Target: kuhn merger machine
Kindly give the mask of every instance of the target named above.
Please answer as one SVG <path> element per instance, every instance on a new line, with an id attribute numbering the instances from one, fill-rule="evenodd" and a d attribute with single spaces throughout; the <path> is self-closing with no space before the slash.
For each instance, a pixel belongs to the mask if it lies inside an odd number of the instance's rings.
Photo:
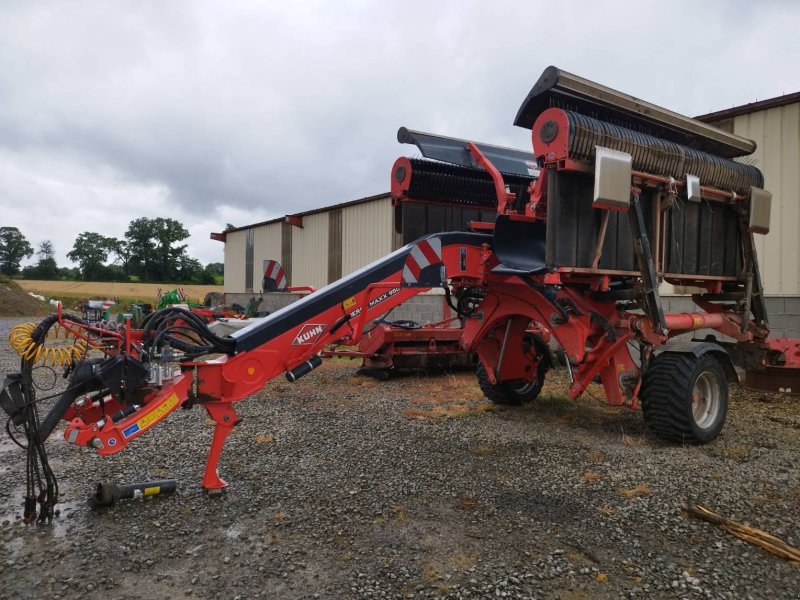
<path id="1" fill-rule="evenodd" d="M 770 391 L 796 391 L 800 350 L 797 340 L 771 339 L 752 234 L 768 232 L 771 197 L 757 168 L 732 159 L 754 152 L 755 143 L 551 67 L 544 72 L 520 108 L 515 123 L 532 131 L 533 153 L 400 129 L 399 141 L 416 144 L 424 158 L 399 158 L 391 171 L 392 193 L 404 236 L 417 239 L 384 258 L 225 338 L 214 335 L 200 319 L 183 309 L 164 309 L 148 316 L 139 330 L 107 332 L 60 313 L 15 333 L 12 342 L 23 357 L 21 372 L 7 376 L 1 398 L 13 431 L 24 431 L 29 460 L 28 521 L 41 503 L 40 519 L 49 517 L 57 495 L 42 442 L 61 418 L 67 421 L 65 440 L 107 454 L 117 453 L 179 407 L 202 406 L 217 424 L 201 485 L 211 492 L 227 486 L 216 470 L 225 439 L 239 420 L 233 406 L 282 373 L 292 382 L 321 364 L 321 352 L 333 343 L 357 344 L 366 324 L 418 293 L 442 286 L 463 322 L 462 346 L 478 354 L 478 380 L 489 400 L 513 405 L 537 396 L 550 363 L 550 347 L 558 347 L 571 375 L 570 397 L 577 398 L 598 375 L 609 404 L 642 409 L 646 423 L 662 438 L 679 442 L 708 443 L 718 435 L 726 418 L 728 381 L 736 379 L 735 365 L 744 369 L 747 386 Z M 72 368 L 68 387 L 40 423 L 30 373 L 35 362 L 56 357 L 46 346 L 47 330 L 56 323 L 77 340 L 61 359 Z M 665 315 L 659 291 L 660 281 L 696 288 L 697 312 Z M 726 341 L 683 342 L 672 337 L 698 329 L 716 330 Z M 101 358 L 85 358 L 88 347 L 104 352 Z"/>

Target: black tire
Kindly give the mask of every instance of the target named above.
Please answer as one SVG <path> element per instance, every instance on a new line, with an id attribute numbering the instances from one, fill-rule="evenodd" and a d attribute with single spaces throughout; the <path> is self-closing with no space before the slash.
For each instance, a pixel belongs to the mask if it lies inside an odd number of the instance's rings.
<path id="1" fill-rule="evenodd" d="M 728 384 L 726 375 L 718 360 L 711 353 L 698 357 L 692 354 L 664 353 L 655 358 L 645 374 L 640 393 L 644 421 L 659 438 L 670 442 L 704 444 L 712 441 L 718 436 L 726 420 L 728 405 Z"/>
<path id="2" fill-rule="evenodd" d="M 488 374 L 482 362 L 478 360 L 477 369 L 477 375 L 479 386 L 488 400 L 498 405 L 517 406 L 535 399 L 541 391 L 547 367 L 546 361 L 544 358 L 538 362 L 536 379 L 531 382 L 522 380 L 502 382 L 498 384 L 492 384 L 489 379 Z"/>

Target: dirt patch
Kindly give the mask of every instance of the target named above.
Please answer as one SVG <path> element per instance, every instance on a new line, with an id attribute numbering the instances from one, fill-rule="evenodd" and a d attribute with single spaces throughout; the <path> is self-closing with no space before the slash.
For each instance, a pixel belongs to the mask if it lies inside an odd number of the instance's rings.
<path id="1" fill-rule="evenodd" d="M 49 313 L 50 309 L 49 305 L 39 301 L 31 296 L 17 284 L 19 283 L 0 275 L 0 317 L 19 316 L 45 315 Z"/>

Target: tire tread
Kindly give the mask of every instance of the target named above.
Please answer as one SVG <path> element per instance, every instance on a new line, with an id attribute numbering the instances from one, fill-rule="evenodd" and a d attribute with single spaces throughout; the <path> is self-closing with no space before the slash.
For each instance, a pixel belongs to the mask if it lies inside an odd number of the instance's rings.
<path id="1" fill-rule="evenodd" d="M 666 353 L 656 357 L 645 375 L 640 393 L 643 416 L 646 423 L 659 438 L 672 442 L 698 444 L 712 440 L 700 438 L 695 430 L 690 407 L 686 405 L 690 401 L 695 374 L 707 357 L 714 359 L 708 355 L 697 357 L 691 354 Z M 724 397 L 721 401 L 725 405 L 720 409 L 723 413 L 727 412 L 727 383 L 724 379 L 724 373 L 717 362 L 718 371 L 723 375 L 721 385 L 725 387 L 721 392 Z M 717 431 L 711 439 L 717 435 Z"/>

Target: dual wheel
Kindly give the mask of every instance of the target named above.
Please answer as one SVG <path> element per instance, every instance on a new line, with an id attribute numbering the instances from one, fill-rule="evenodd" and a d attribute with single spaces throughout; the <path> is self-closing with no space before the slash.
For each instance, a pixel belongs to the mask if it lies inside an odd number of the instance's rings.
<path id="1" fill-rule="evenodd" d="M 697 357 L 693 354 L 665 352 L 656 357 L 645 374 L 640 392 L 643 416 L 647 425 L 660 438 L 669 442 L 702 444 L 710 442 L 718 436 L 726 420 L 728 405 L 728 383 L 726 373 L 718 360 L 710 352 Z M 547 366 L 543 359 L 538 363 L 535 381 L 509 381 L 492 384 L 482 363 L 478 362 L 477 371 L 478 383 L 486 398 L 495 404 L 516 406 L 535 399 L 541 391 Z"/>

